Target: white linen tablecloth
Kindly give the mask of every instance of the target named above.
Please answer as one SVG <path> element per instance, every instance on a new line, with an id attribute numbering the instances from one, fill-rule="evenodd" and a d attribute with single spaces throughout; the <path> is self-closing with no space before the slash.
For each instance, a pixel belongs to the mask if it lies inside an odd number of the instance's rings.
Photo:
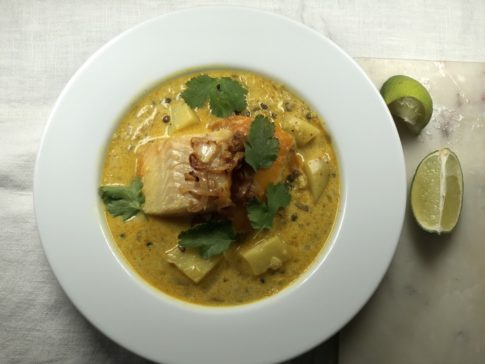
<path id="1" fill-rule="evenodd" d="M 0 0 L 0 258 L 0 363 L 145 363 L 146 361 L 122 348 L 100 333 L 81 316 L 63 292 L 52 273 L 44 255 L 36 229 L 32 198 L 32 183 L 35 157 L 44 127 L 55 100 L 71 76 L 93 52 L 117 34 L 143 21 L 171 11 L 196 5 L 219 4 L 233 4 L 251 6 L 288 16 L 309 26 L 329 37 L 354 57 L 404 58 L 470 61 L 485 61 L 485 4 L 484 0 L 454 1 L 405 0 L 393 1 L 316 1 L 265 0 L 241 1 L 157 1 L 153 0 L 121 1 L 112 0 L 102 1 L 28 1 Z M 325 359 L 316 351 L 293 361 L 300 363 L 321 363 Z"/>

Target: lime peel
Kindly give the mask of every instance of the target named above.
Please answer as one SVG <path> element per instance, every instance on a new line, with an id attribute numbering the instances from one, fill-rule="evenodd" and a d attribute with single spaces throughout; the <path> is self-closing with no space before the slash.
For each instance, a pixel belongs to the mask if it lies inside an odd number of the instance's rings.
<path id="1" fill-rule="evenodd" d="M 412 131 L 417 134 L 426 126 L 431 118 L 433 110 L 433 103 L 431 97 L 425 87 L 418 81 L 410 77 L 403 75 L 397 75 L 388 79 L 382 86 L 380 91 L 382 96 L 388 107 L 391 114 L 396 121 L 404 121 L 407 127 Z"/>

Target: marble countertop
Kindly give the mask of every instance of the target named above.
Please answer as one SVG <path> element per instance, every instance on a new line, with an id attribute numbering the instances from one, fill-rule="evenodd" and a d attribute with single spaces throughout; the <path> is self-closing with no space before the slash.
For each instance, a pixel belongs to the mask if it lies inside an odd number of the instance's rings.
<path id="1" fill-rule="evenodd" d="M 399 131 L 404 152 L 409 187 L 418 163 L 429 153 L 446 146 L 458 154 L 464 174 L 464 197 L 461 218 L 452 234 L 439 236 L 422 231 L 416 223 L 408 206 L 404 224 L 396 254 L 387 273 L 376 292 L 365 307 L 340 334 L 339 364 L 383 363 L 403 364 L 412 363 L 460 363 L 479 364 L 485 362 L 485 259 L 485 127 L 485 63 L 440 62 L 369 59 L 356 59 L 379 88 L 388 77 L 397 74 L 406 74 L 419 80 L 428 88 L 433 99 L 433 117 L 418 137 L 401 127 Z"/>
<path id="2" fill-rule="evenodd" d="M 419 231 L 408 214 L 397 252 L 389 271 L 376 293 L 366 306 L 338 337 L 291 361 L 299 364 L 322 363 L 478 363 L 485 363 L 485 304 L 484 183 L 485 127 L 484 122 L 485 2 L 481 0 L 466 1 L 376 0 L 362 2 L 355 0 L 325 2 L 317 0 L 159 1 L 154 0 L 124 1 L 53 1 L 3 0 L 0 4 L 0 164 L 0 333 L 0 363 L 143 363 L 147 361 L 127 351 L 104 336 L 82 317 L 67 298 L 54 277 L 43 254 L 36 229 L 32 203 L 32 182 L 35 157 L 44 126 L 57 96 L 72 75 L 92 53 L 117 34 L 143 21 L 167 12 L 197 5 L 229 4 L 251 6 L 287 16 L 312 27 L 333 40 L 359 62 L 378 86 L 390 74 L 407 73 L 421 79 L 431 90 L 439 107 L 432 122 L 418 138 L 401 134 L 409 177 L 421 158 L 428 152 L 443 145 L 456 149 L 465 169 L 465 204 L 461 221 L 453 235 L 439 238 Z M 483 62 L 469 63 L 390 61 L 381 58 Z"/>

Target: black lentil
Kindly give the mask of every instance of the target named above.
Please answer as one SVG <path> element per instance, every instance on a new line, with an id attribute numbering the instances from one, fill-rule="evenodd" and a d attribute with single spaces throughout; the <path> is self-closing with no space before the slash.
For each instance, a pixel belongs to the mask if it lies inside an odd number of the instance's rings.
<path id="1" fill-rule="evenodd" d="M 297 203 L 296 201 L 295 206 L 298 208 L 303 211 L 308 212 L 309 212 L 310 209 L 308 205 L 298 202 Z"/>
<path id="2" fill-rule="evenodd" d="M 285 102 L 284 105 L 285 110 L 288 111 L 292 111 L 294 107 L 294 105 L 293 104 L 289 102 Z"/>
<path id="3" fill-rule="evenodd" d="M 301 175 L 300 171 L 299 171 L 295 169 L 289 174 L 286 180 L 290 183 L 294 182 L 296 179 L 297 178 Z"/>
<path id="4" fill-rule="evenodd" d="M 164 115 L 162 119 L 164 123 L 166 123 L 170 122 L 170 116 L 168 115 Z"/>

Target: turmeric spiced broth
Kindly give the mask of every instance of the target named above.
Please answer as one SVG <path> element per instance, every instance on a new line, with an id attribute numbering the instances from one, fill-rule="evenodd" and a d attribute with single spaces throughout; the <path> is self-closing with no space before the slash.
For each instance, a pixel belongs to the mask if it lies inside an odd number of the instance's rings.
<path id="1" fill-rule="evenodd" d="M 142 278 L 161 291 L 182 300 L 203 305 L 233 305 L 251 302 L 274 294 L 285 288 L 305 271 L 318 255 L 331 233 L 339 205 L 339 170 L 331 139 L 320 118 L 299 98 L 279 83 L 252 72 L 233 70 L 219 70 L 191 73 L 165 81 L 141 97 L 123 117 L 108 146 L 103 167 L 100 192 L 106 206 L 106 219 L 114 241 L 129 264 Z M 204 240 L 204 232 L 210 232 L 209 241 Z M 113 186 L 124 191 L 109 190 Z"/>

